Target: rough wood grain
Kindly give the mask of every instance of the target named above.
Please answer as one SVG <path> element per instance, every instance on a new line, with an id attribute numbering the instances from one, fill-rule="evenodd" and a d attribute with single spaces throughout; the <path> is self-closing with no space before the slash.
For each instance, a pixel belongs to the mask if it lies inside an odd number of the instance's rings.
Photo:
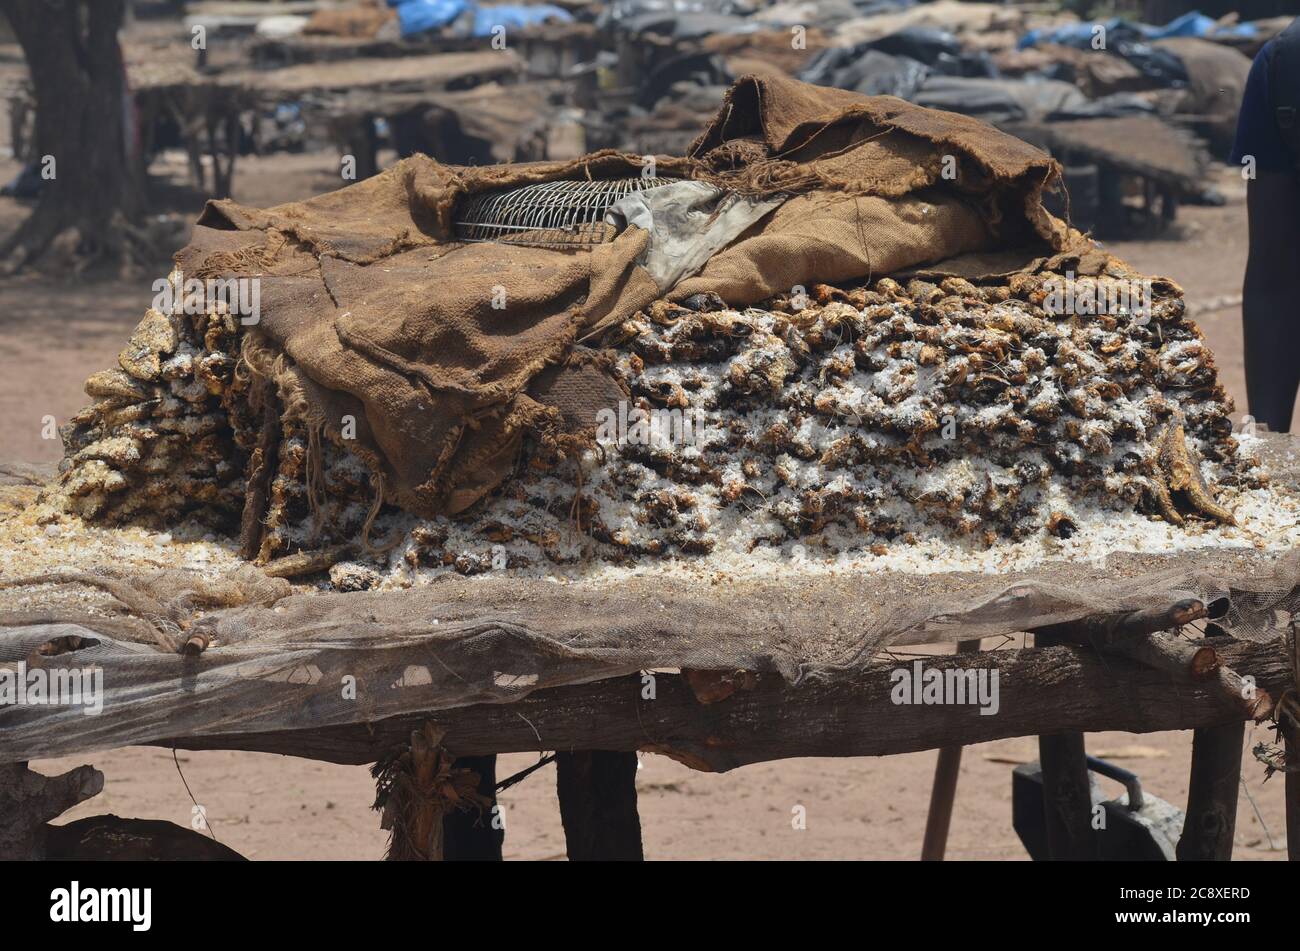
<path id="1" fill-rule="evenodd" d="M 48 827 L 47 858 L 56 861 L 247 861 L 239 853 L 205 835 L 164 820 L 128 819 L 110 815 L 88 817 L 62 825 Z"/>
<path id="2" fill-rule="evenodd" d="M 1035 632 L 1038 644 L 1073 643 L 1125 657 L 1157 670 L 1165 671 L 1179 681 L 1203 681 L 1215 687 L 1226 701 L 1241 708 L 1244 715 L 1259 723 L 1272 713 L 1274 702 L 1268 692 L 1247 686 L 1240 674 L 1227 665 L 1212 647 L 1199 640 L 1189 640 L 1171 632 L 1185 624 L 1213 615 L 1210 607 L 1196 599 L 1187 599 L 1173 605 L 1093 618 L 1081 622 L 1044 627 Z"/>
<path id="3" fill-rule="evenodd" d="M 701 770 L 723 771 L 747 764 L 791 757 L 888 755 L 1014 737 L 1077 731 L 1152 732 L 1236 723 L 1244 717 L 1209 686 L 1176 682 L 1169 674 L 1083 648 L 1065 646 L 929 658 L 927 665 L 937 669 L 986 667 L 999 672 L 1000 711 L 983 717 L 974 706 L 897 706 L 891 702 L 891 672 L 903 664 L 879 663 L 833 682 L 810 677 L 796 688 L 774 675 L 759 675 L 752 689 L 703 705 L 680 675 L 658 674 L 656 700 L 642 700 L 640 675 L 537 691 L 516 703 L 479 705 L 353 725 L 298 731 L 231 734 L 170 739 L 157 744 L 187 749 L 234 749 L 273 752 L 344 764 L 367 764 L 406 744 L 414 727 L 430 719 L 446 730 L 444 745 L 456 756 L 562 749 L 645 750 L 664 753 Z M 1216 638 L 1207 640 L 1236 671 L 1254 676 L 1260 687 L 1280 695 L 1290 681 L 1290 664 L 1279 644 L 1259 644 Z"/>
<path id="4" fill-rule="evenodd" d="M 1176 855 L 1178 861 L 1229 861 L 1232 855 L 1245 728 L 1245 721 L 1198 729 L 1194 732 L 1191 770 L 1185 824 L 1177 846 Z"/>
<path id="5" fill-rule="evenodd" d="M 103 789 L 104 775 L 86 764 L 57 776 L 46 776 L 29 769 L 25 763 L 0 765 L 0 861 L 37 860 L 47 858 L 48 820 L 55 818 L 73 806 L 98 794 Z"/>
<path id="6" fill-rule="evenodd" d="M 1100 844 L 1092 825 L 1091 779 L 1088 768 L 1084 734 L 1078 730 L 1039 736 L 1039 758 L 1042 770 L 1044 822 L 1048 853 L 1051 860 L 1094 861 L 1100 858 Z M 1046 648 L 1067 641 L 1086 641 L 1085 629 L 1064 625 L 1054 633 L 1039 632 L 1035 634 L 1035 645 Z"/>
<path id="7" fill-rule="evenodd" d="M 577 751 L 557 753 L 557 790 L 566 841 L 567 856 L 572 861 L 640 861 L 644 859 L 635 783 L 637 760 L 635 753 L 600 751 Z"/>
<path id="8" fill-rule="evenodd" d="M 1100 844 L 1092 825 L 1091 779 L 1087 764 L 1084 733 L 1076 731 L 1039 737 L 1040 762 L 1042 767 L 1044 824 L 1049 858 L 1053 861 L 1097 861 L 1100 857 Z"/>

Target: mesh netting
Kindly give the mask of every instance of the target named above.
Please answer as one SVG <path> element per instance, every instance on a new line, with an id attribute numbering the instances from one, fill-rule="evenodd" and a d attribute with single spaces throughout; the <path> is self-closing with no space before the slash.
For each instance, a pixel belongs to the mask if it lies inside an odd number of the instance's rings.
<path id="1" fill-rule="evenodd" d="M 451 578 L 421 589 L 339 594 L 317 592 L 280 597 L 260 591 L 267 601 L 202 613 L 193 607 L 202 585 L 190 584 L 186 609 L 165 593 L 177 590 L 174 574 L 138 575 L 127 582 L 144 599 L 158 599 L 163 613 L 142 619 L 145 625 L 176 624 L 185 637 L 202 636 L 211 646 L 196 658 L 165 652 L 107 613 L 49 609 L 42 615 L 0 617 L 0 664 L 103 670 L 103 712 L 91 717 L 78 707 L 24 706 L 0 708 L 0 762 L 153 742 L 170 737 L 309 729 L 489 702 L 511 702 L 537 689 L 597 680 L 651 668 L 738 669 L 776 672 L 792 683 L 850 677 L 884 650 L 911 645 L 999 635 L 1195 598 L 1227 608 L 1217 623 L 1237 638 L 1262 642 L 1279 637 L 1300 605 L 1300 557 L 1231 550 L 1169 555 L 1115 555 L 1101 568 L 1064 562 L 1003 576 L 965 574 L 841 576 L 743 580 L 725 586 L 691 585 L 667 576 L 639 575 L 614 588 L 495 577 Z M 66 652 L 44 658 L 39 651 L 54 641 Z"/>

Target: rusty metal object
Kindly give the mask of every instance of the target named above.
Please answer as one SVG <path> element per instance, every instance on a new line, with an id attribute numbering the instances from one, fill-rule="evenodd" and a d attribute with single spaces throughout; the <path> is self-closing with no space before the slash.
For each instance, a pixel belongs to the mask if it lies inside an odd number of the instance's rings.
<path id="1" fill-rule="evenodd" d="M 605 222 L 605 214 L 613 204 L 630 194 L 670 184 L 673 180 L 653 177 L 582 181 L 561 180 L 471 195 L 456 209 L 454 225 L 458 239 L 471 242 L 492 241 L 546 248 L 576 248 L 604 243 L 616 237 L 616 229 Z"/>

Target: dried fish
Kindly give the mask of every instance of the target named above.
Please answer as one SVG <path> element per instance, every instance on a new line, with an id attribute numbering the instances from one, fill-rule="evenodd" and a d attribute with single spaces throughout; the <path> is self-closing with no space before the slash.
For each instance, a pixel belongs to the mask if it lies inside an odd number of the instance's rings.
<path id="1" fill-rule="evenodd" d="M 1263 475 L 1231 434 L 1231 403 L 1218 381 L 1212 358 L 1173 284 L 1158 282 L 1147 319 L 1126 310 L 1062 314 L 1048 307 L 1052 287 L 1068 276 L 1040 272 L 980 286 L 961 278 L 901 283 L 889 277 L 848 289 L 823 286 L 738 311 L 713 300 L 657 303 L 610 334 L 611 361 L 643 423 L 579 457 L 529 442 L 513 477 L 483 503 L 455 519 L 416 520 L 386 508 L 379 522 L 402 533 L 398 561 L 414 567 L 473 573 L 543 560 L 558 564 L 704 555 L 722 543 L 741 550 L 816 545 L 820 550 L 878 552 L 937 533 L 994 545 L 1038 535 L 1069 539 L 1078 527 L 1069 505 L 1087 503 L 1126 516 L 1232 525 L 1235 515 L 1216 495 L 1215 480 L 1236 490 L 1263 485 Z M 375 500 L 369 471 L 347 446 L 316 437 L 301 419 L 266 417 L 242 356 L 239 322 L 215 311 L 174 317 L 149 311 L 114 369 L 93 375 L 86 392 L 99 401 L 66 426 L 62 489 L 70 510 L 100 521 L 172 523 L 191 516 L 238 537 L 259 562 L 315 572 L 358 550 Z M 1094 283 L 1099 297 L 1132 276 L 1115 268 Z M 246 496 L 258 499 L 259 512 L 245 512 Z"/>

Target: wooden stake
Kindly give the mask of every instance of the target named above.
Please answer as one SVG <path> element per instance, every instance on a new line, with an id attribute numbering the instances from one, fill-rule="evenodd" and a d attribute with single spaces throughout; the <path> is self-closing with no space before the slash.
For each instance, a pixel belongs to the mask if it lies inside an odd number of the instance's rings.
<path id="1" fill-rule="evenodd" d="M 945 855 L 963 750 L 962 746 L 941 747 L 938 753 L 926 826 L 924 834 L 921 861 L 942 861 Z M 979 651 L 980 639 L 958 641 L 956 653 L 974 653 Z"/>
<path id="2" fill-rule="evenodd" d="M 568 857 L 572 861 L 640 861 L 644 859 L 635 785 L 637 758 L 635 753 L 601 751 L 557 752 L 557 786 Z"/>
<path id="3" fill-rule="evenodd" d="M 393 832 L 387 857 L 389 861 L 441 861 L 443 856 L 443 821 L 446 802 L 437 794 L 437 783 L 441 760 L 445 754 L 439 746 L 443 734 L 426 726 L 425 731 L 412 731 L 408 771 L 402 778 L 407 781 L 393 787 L 388 805 L 384 812 L 381 827 Z"/>
<path id="4" fill-rule="evenodd" d="M 387 861 L 442 861 L 445 853 L 445 818 L 455 810 L 482 810 L 489 802 L 478 791 L 481 779 L 474 771 L 455 767 L 453 758 L 441 744 L 447 731 L 427 721 L 410 734 L 409 746 L 397 756 L 371 770 L 379 782 L 380 794 L 375 805 L 382 810 L 381 827 L 391 833 Z"/>
<path id="5" fill-rule="evenodd" d="M 1100 649 L 1131 642 L 1145 636 L 1184 625 L 1208 616 L 1208 607 L 1198 599 L 1186 599 L 1166 607 L 1149 608 L 1093 617 L 1082 621 L 1043 627 L 1033 632 L 1039 638 L 1045 637 L 1054 642 L 1066 642 L 1092 645 Z M 1047 642 L 1036 640 L 1035 644 Z"/>
<path id="6" fill-rule="evenodd" d="M 964 746 L 942 747 L 938 752 L 929 808 L 923 841 L 921 861 L 942 861 L 945 855 L 951 817 Z"/>
<path id="7" fill-rule="evenodd" d="M 1241 763 L 1245 726 L 1244 721 L 1213 727 L 1204 727 L 1194 731 L 1192 759 L 1185 824 L 1175 852 L 1178 861 L 1227 861 L 1231 859 L 1241 773 Z"/>
<path id="8" fill-rule="evenodd" d="M 1246 689 L 1242 677 L 1228 666 L 1213 646 L 1162 633 L 1208 616 L 1208 608 L 1198 599 L 1187 599 L 1167 608 L 1147 609 L 1094 618 L 1082 623 L 1047 626 L 1034 631 L 1037 644 L 1073 643 L 1129 658 L 1153 669 L 1167 672 L 1183 682 L 1203 683 L 1218 693 L 1226 704 L 1259 723 L 1273 712 L 1273 700 L 1267 691 Z"/>

